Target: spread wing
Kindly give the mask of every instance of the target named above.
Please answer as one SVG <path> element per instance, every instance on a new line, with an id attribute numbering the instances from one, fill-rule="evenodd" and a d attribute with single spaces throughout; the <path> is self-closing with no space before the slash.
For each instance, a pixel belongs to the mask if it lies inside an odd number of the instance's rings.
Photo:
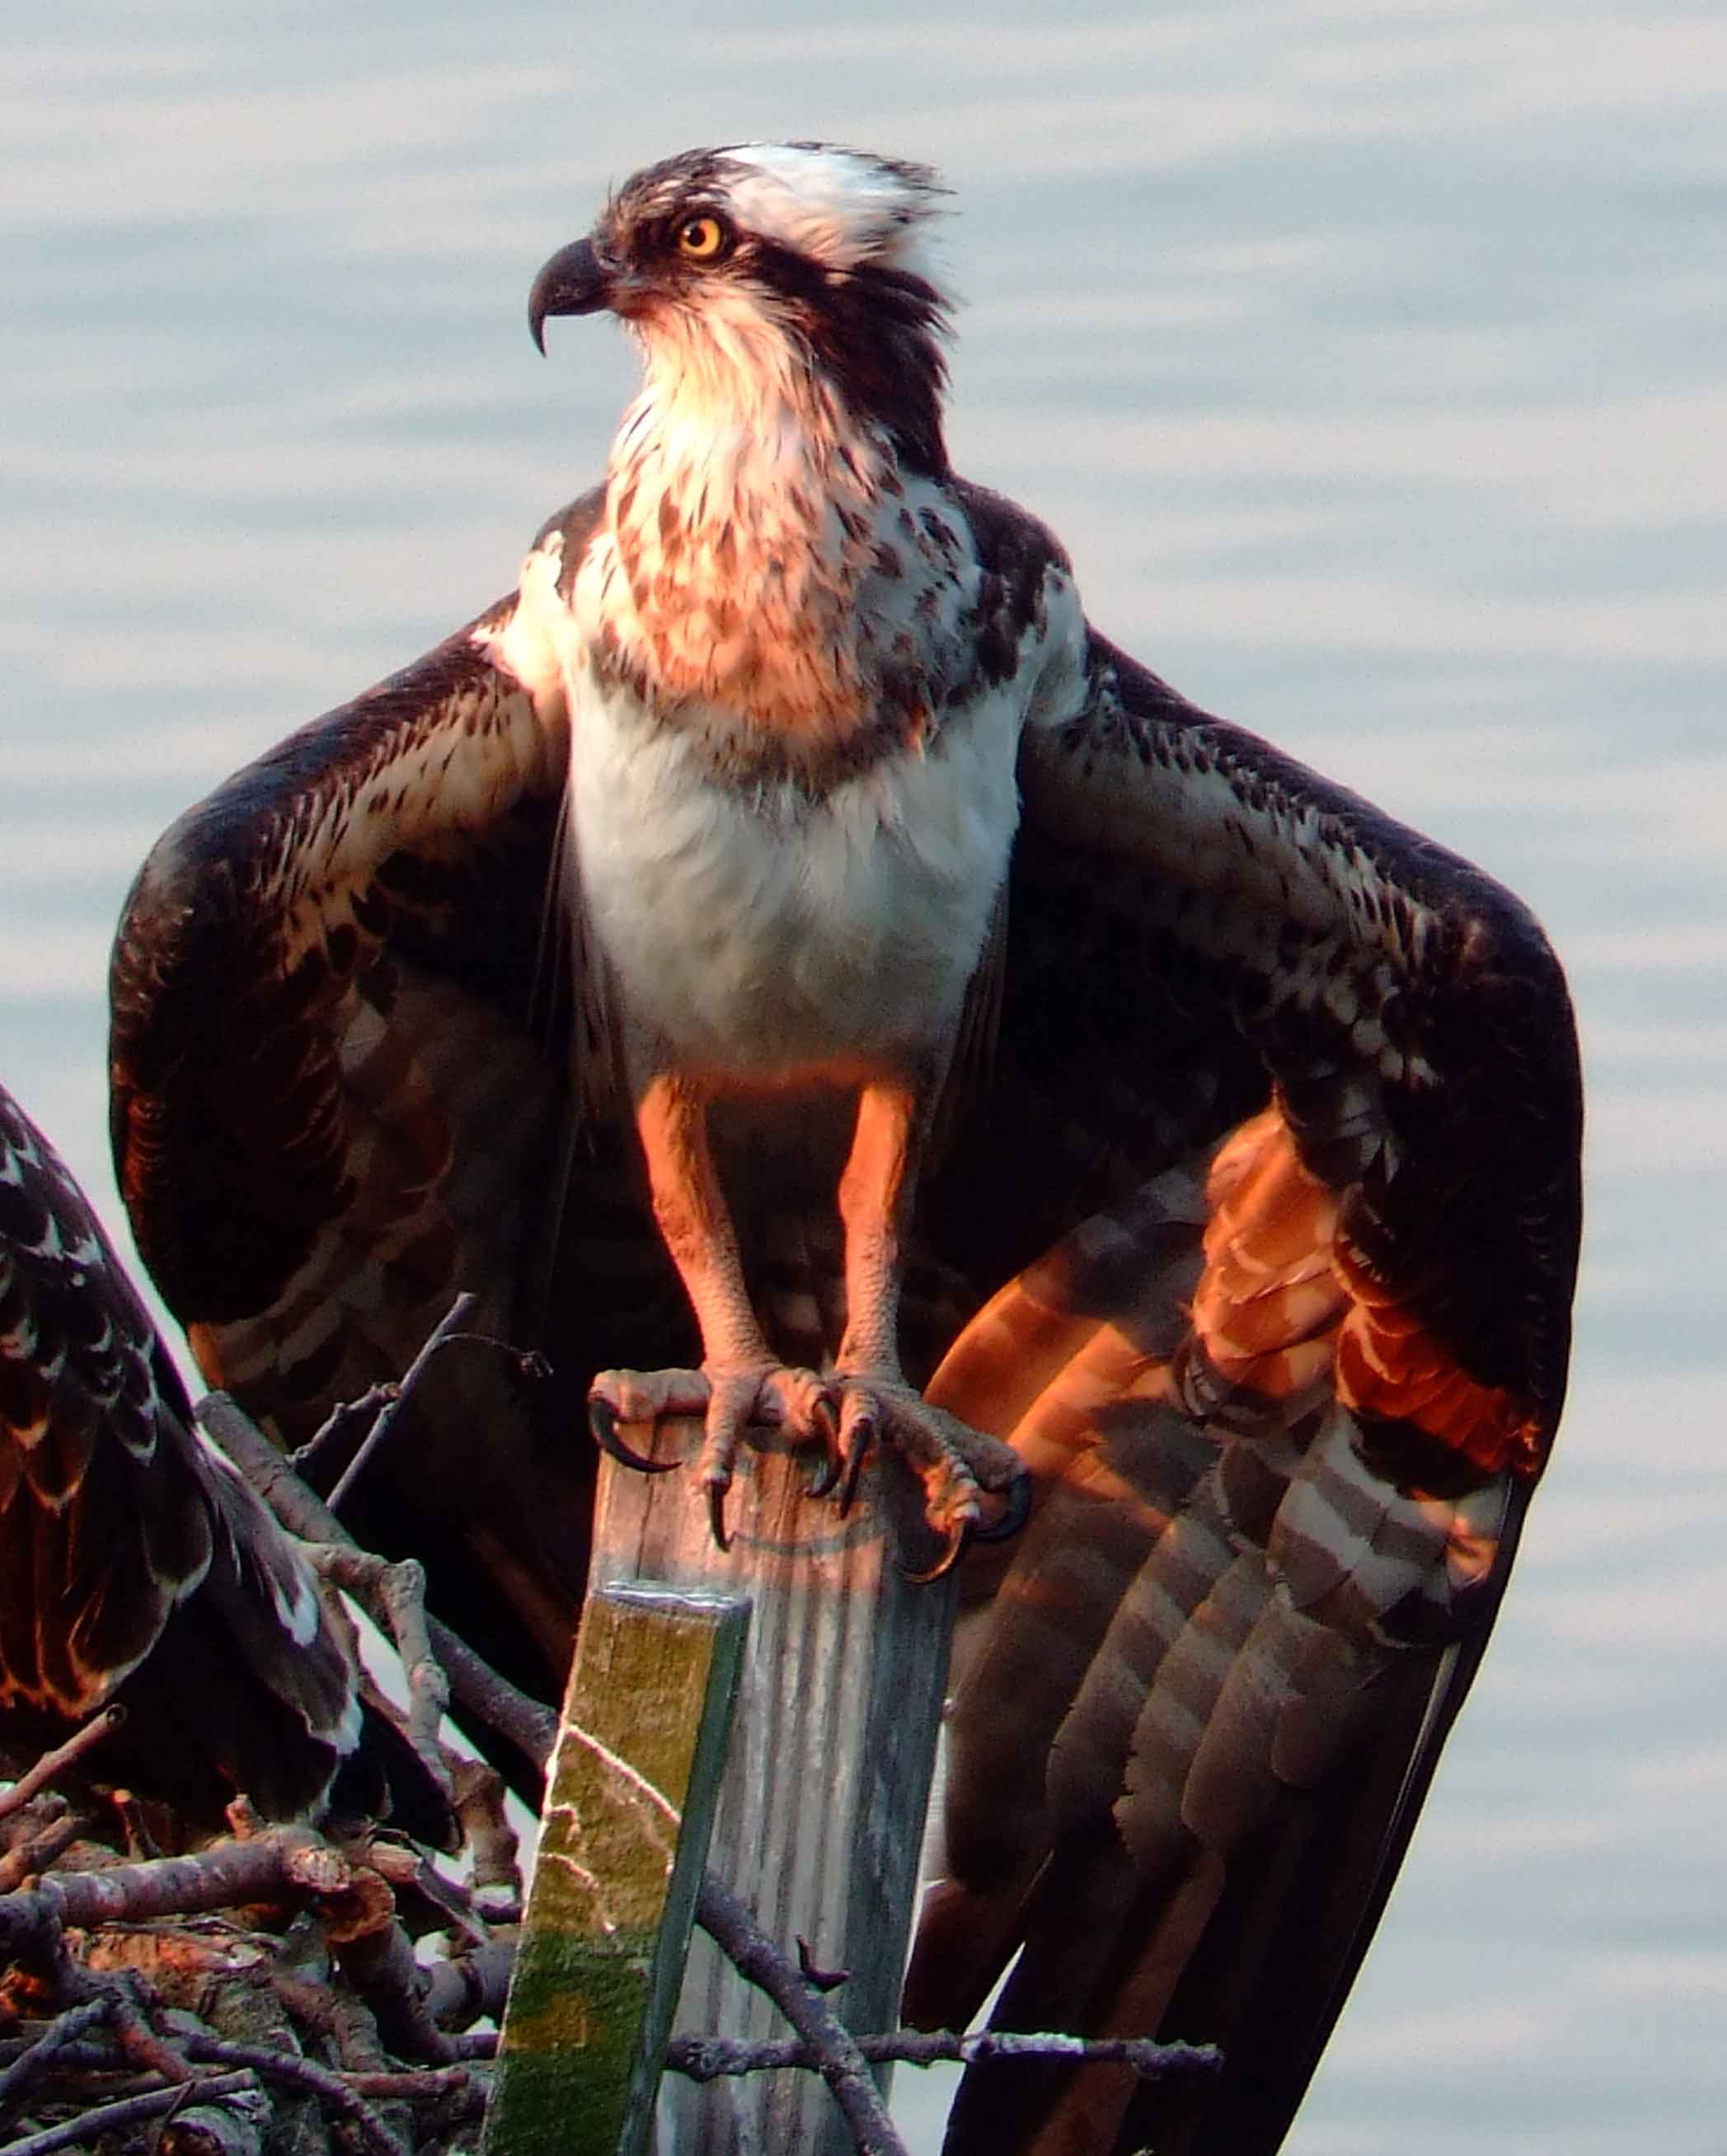
<path id="1" fill-rule="evenodd" d="M 951 1247 L 994 1245 L 1018 1270 L 952 1346 L 930 1393 L 958 1414 L 1012 1438 L 1036 1477 L 1037 1507 L 1018 1544 L 977 1553 L 952 1717 L 944 1872 L 928 1899 L 907 1988 L 910 2019 L 964 2026 L 1017 1953 L 997 2024 L 1221 2041 L 1231 2061 L 1220 2082 L 1138 2084 L 1114 2069 L 973 2068 L 949 2124 L 950 2151 L 1272 2150 L 1281 2142 L 1388 1892 L 1439 1748 L 1474 1671 L 1562 1401 L 1579 1219 L 1580 1086 L 1570 1009 L 1558 967 L 1528 913 L 1483 875 L 1244 734 L 1210 719 L 1094 634 L 1081 716 L 1026 737 L 995 1094 L 938 1198 Z"/>
<path id="2" fill-rule="evenodd" d="M 92 1762 L 96 1771 L 219 1820 L 224 1802 L 241 1789 L 270 1816 L 294 1817 L 316 1808 L 360 1732 L 352 1671 L 303 1559 L 228 1464 L 192 1430 L 187 1403 L 144 1308 L 69 1173 L 5 1090 L 0 1088 L 0 1740 L 28 1765 L 31 1755 L 115 1699 L 128 1707 L 128 1721 Z"/>
<path id="3" fill-rule="evenodd" d="M 953 2128 L 956 2149 L 1277 2145 L 1388 1888 L 1436 1752 L 1472 1673 L 1560 1404 L 1577 1224 L 1578 1074 L 1564 984 L 1537 928 L 1487 879 L 1246 736 L 1210 721 L 1095 638 L 1081 716 L 1028 737 L 991 1060 L 920 1202 L 902 1313 L 907 1366 L 967 1421 L 1013 1436 L 1038 1478 L 1038 1510 L 1021 1543 L 979 1553 L 974 1625 L 955 1707 L 948 1874 L 927 1912 L 909 1994 L 917 2019 L 963 2022 L 1023 1945 L 999 2012 L 1014 2022 L 1219 2037 L 1236 2061 L 1202 2119 L 1106 2076 L 969 2077 Z M 188 814 L 151 856 L 123 919 L 114 968 L 114 1137 L 140 1245 L 205 1371 L 290 1439 L 407 1363 L 460 1288 L 481 1296 L 477 1329 L 549 1352 L 559 1383 L 537 1387 L 481 1349 L 448 1350 L 392 1450 L 368 1470 L 347 1517 L 363 1542 L 427 1560 L 434 1606 L 520 1681 L 558 1681 L 585 1569 L 588 1462 L 579 1400 L 595 1367 L 691 1360 L 690 1317 L 649 1216 L 629 1132 L 597 1112 L 575 1130 L 573 1073 L 589 1049 L 576 955 L 547 947 L 566 731 L 556 665 L 527 598 L 504 603 L 400 675 L 296 736 Z M 773 1174 L 744 1184 L 740 1227 L 782 1351 L 808 1360 L 835 1334 L 837 1244 L 831 1189 L 784 1188 Z M 1030 609 L 1051 554 L 1039 528 L 973 492 L 967 500 L 1008 611 Z M 542 570 L 572 559 L 599 512 L 592 495 L 558 521 Z"/>
<path id="4" fill-rule="evenodd" d="M 125 908 L 112 968 L 112 1125 L 119 1178 L 141 1252 L 209 1383 L 229 1389 L 285 1444 L 305 1440 L 333 1407 L 400 1375 L 460 1291 L 481 1297 L 470 1331 L 548 1351 L 570 1385 L 596 1362 L 580 1331 L 642 1306 L 648 1291 L 605 1238 L 610 1212 L 636 1213 L 629 1155 L 600 1132 L 569 1134 L 568 973 L 547 929 L 568 737 L 557 665 L 523 601 L 512 596 L 400 673 L 294 736 L 187 814 L 152 851 Z M 426 1561 L 434 1607 L 519 1681 L 545 1691 L 562 1677 L 585 1567 L 589 1455 L 573 1441 L 580 1406 L 495 1351 L 460 1343 L 440 1353 L 386 1455 L 362 1473 L 344 1517 L 364 1544 Z M 575 1226 L 563 1219 L 580 1292 L 563 1295 L 548 1270 L 566 1180 Z M 597 496 L 563 520 L 578 537 Z M 664 1265 L 649 1238 L 640 1265 Z"/>

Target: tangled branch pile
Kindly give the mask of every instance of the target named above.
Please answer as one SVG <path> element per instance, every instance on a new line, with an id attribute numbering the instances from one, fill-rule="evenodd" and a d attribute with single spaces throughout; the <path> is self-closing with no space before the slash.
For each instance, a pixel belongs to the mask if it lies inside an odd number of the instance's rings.
<path id="1" fill-rule="evenodd" d="M 237 1804 L 229 1837 L 182 1856 L 141 1855 L 162 1820 L 122 1794 L 103 1817 L 53 1792 L 0 1794 L 0 2141 L 6 2156 L 44 2156 L 59 2148 L 148 2149 L 169 2156 L 307 2156 L 357 2149 L 378 2156 L 477 2148 L 493 2035 L 460 2033 L 501 2013 L 520 1901 L 496 1776 L 471 1761 L 458 1769 L 457 1809 L 482 1856 L 483 1887 L 456 1884 L 412 1846 L 376 1832 L 324 1836 L 303 1827 L 264 1827 Z"/>

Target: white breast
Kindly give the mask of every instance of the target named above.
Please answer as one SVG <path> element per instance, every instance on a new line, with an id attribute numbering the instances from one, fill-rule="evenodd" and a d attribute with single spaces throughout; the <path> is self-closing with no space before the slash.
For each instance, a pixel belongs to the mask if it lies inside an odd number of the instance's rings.
<path id="1" fill-rule="evenodd" d="M 570 841 L 589 930 L 609 960 L 632 1034 L 647 1033 L 685 1068 L 758 1075 L 838 1060 L 902 1064 L 948 1035 L 980 954 L 1018 819 L 1015 757 L 1024 699 L 999 691 L 947 724 L 928 754 L 896 754 L 815 800 L 788 785 L 747 794 L 717 778 L 688 733 L 653 723 L 629 691 L 606 686 L 583 665 L 573 679 Z"/>

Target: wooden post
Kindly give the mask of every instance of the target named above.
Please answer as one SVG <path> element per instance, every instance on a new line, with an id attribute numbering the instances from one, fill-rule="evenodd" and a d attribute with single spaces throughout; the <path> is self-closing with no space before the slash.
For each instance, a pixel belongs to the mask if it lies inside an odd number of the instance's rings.
<path id="1" fill-rule="evenodd" d="M 532 1891 L 503 2025 L 495 2087 L 482 2143 L 485 2156 L 640 2156 L 648 2147 L 655 2089 L 676 2006 L 723 1765 L 748 1612 L 739 1599 L 619 1584 L 593 1593 L 585 1605 L 551 1770 Z"/>
<path id="2" fill-rule="evenodd" d="M 595 1578 L 640 1578 L 748 1596 L 752 1611 L 734 1726 L 708 1862 L 789 1953 L 802 1938 L 816 1964 L 851 1972 L 828 2004 L 859 2033 L 895 2027 L 957 1598 L 955 1579 L 912 1586 L 893 1566 L 881 1513 L 884 1493 L 914 1537 L 922 1526 L 912 1480 L 897 1461 L 871 1468 L 851 1516 L 805 1494 L 807 1466 L 780 1450 L 745 1450 L 728 1501 L 729 1553 L 712 1543 L 703 1506 L 684 1473 L 649 1476 L 603 1463 L 596 1528 Z M 696 2085 L 666 2076 L 660 2098 L 660 2156 L 747 2156 L 794 2149 L 802 2156 L 845 2156 L 851 2143 L 826 2087 L 812 2074 L 784 2072 Z M 676 2027 L 686 2031 L 755 2038 L 786 2033 L 774 2010 L 698 1933 L 691 1943 Z M 669 1457 L 686 1424 L 660 1430 L 659 1455 Z M 640 1447 L 650 1433 L 634 1429 L 625 1434 Z"/>

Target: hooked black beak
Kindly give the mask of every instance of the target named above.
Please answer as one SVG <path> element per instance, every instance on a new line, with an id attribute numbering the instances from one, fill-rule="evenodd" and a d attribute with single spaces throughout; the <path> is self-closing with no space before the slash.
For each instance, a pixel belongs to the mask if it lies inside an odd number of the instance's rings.
<path id="1" fill-rule="evenodd" d="M 599 256 L 590 239 L 583 239 L 561 249 L 542 267 L 533 283 L 528 305 L 529 324 L 537 346 L 544 353 L 543 326 L 547 316 L 581 315 L 599 311 L 611 303 L 612 273 Z"/>

